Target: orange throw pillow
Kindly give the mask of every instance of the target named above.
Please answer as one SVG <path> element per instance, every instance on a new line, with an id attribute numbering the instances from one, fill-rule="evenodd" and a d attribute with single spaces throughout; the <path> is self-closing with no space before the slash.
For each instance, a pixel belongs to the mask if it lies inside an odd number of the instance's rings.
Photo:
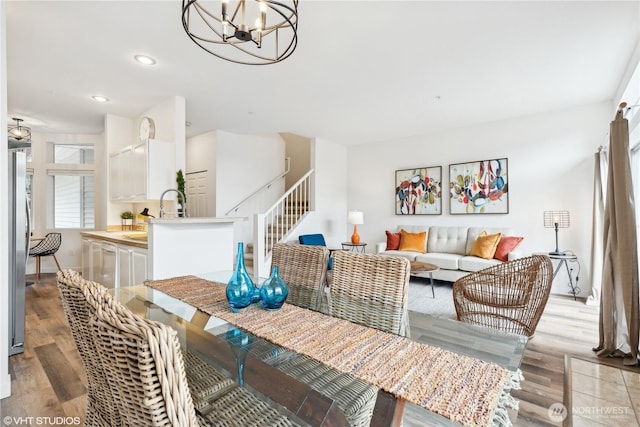
<path id="1" fill-rule="evenodd" d="M 410 233 L 401 228 L 400 235 L 401 235 L 400 240 L 399 250 L 404 251 L 412 251 L 416 252 L 425 253 L 426 239 L 426 231 L 419 233 Z"/>
<path id="2" fill-rule="evenodd" d="M 470 255 L 480 257 L 486 259 L 492 259 L 495 253 L 499 242 L 501 238 L 501 233 L 489 235 L 484 230 L 477 238 L 471 250 Z"/>
<path id="3" fill-rule="evenodd" d="M 495 253 L 494 258 L 504 262 L 508 261 L 508 254 L 515 249 L 520 245 L 524 238 L 516 236 L 502 236 L 499 242 Z"/>
<path id="4" fill-rule="evenodd" d="M 386 250 L 398 250 L 400 245 L 400 241 L 401 235 L 399 231 L 395 233 L 387 230 L 386 232 L 387 240 L 386 246 Z"/>

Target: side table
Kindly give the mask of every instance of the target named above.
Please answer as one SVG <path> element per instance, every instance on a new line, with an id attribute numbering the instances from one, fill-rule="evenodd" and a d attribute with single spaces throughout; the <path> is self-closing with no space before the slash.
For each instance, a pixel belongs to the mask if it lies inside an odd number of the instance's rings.
<path id="1" fill-rule="evenodd" d="M 554 271 L 553 276 L 554 279 L 563 265 L 564 264 L 569 280 L 569 285 L 570 289 L 569 293 L 573 295 L 575 301 L 577 294 L 581 291 L 578 285 L 578 280 L 579 278 L 577 274 L 576 277 L 575 284 L 571 273 L 573 269 L 570 269 L 568 263 L 571 262 L 578 262 L 578 258 L 575 254 L 567 253 L 563 255 L 559 254 L 547 254 L 551 260 L 560 260 Z"/>
<path id="2" fill-rule="evenodd" d="M 432 297 L 435 298 L 434 283 L 433 276 L 433 272 L 439 270 L 439 266 L 429 263 L 422 262 L 416 261 L 410 261 L 410 275 L 417 277 L 424 277 L 424 273 L 429 275 L 432 292 Z"/>
<path id="3" fill-rule="evenodd" d="M 344 250 L 349 250 L 353 252 L 357 252 L 364 253 L 367 243 L 363 243 L 363 242 L 355 244 L 350 242 L 343 242 L 341 243 L 343 251 Z"/>

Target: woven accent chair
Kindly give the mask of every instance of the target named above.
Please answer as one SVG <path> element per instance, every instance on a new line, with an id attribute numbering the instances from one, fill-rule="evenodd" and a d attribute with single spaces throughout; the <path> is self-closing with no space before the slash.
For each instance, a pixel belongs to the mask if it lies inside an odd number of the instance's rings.
<path id="1" fill-rule="evenodd" d="M 286 243 L 276 243 L 273 248 L 272 255 L 272 266 L 278 266 L 280 276 L 286 283 L 289 289 L 289 294 L 286 302 L 305 308 L 313 310 L 319 310 L 323 299 L 329 254 L 329 250 L 323 246 L 314 246 Z"/>
<path id="2" fill-rule="evenodd" d="M 182 353 L 185 366 L 185 370 L 194 406 L 199 415 L 208 415 L 213 409 L 212 403 L 220 397 L 236 387 L 236 383 L 222 373 L 213 368 L 191 351 L 183 350 Z"/>
<path id="3" fill-rule="evenodd" d="M 453 286 L 453 297 L 458 320 L 464 322 L 532 337 L 548 299 L 553 279 L 553 267 L 548 255 L 535 255 L 529 257 L 521 258 L 494 266 L 472 273 L 457 280 Z"/>
<path id="4" fill-rule="evenodd" d="M 47 233 L 43 239 L 35 245 L 29 249 L 29 257 L 36 257 L 36 278 L 40 280 L 41 262 L 41 258 L 45 256 L 53 256 L 59 272 L 62 269 L 55 255 L 61 246 L 62 240 L 61 233 L 53 232 L 55 233 Z"/>
<path id="5" fill-rule="evenodd" d="M 378 255 L 345 251 L 336 251 L 334 255 L 333 278 L 329 291 L 329 307 L 330 315 L 356 323 L 403 336 L 409 336 L 408 301 L 410 266 L 409 260 L 401 257 Z"/>
<path id="6" fill-rule="evenodd" d="M 57 283 L 65 315 L 87 376 L 88 387 L 87 396 L 87 405 L 85 413 L 85 426 L 92 426 L 109 427 L 121 424 L 119 413 L 111 389 L 108 385 L 94 337 L 89 327 L 89 322 L 96 308 L 103 299 L 109 297 L 105 288 L 92 282 L 86 282 L 79 273 L 71 270 L 62 270 L 57 272 Z"/>
<path id="7" fill-rule="evenodd" d="M 313 389 L 326 396 L 332 398 L 344 414 L 350 427 L 366 427 L 370 425 L 378 393 L 378 388 L 351 375 L 339 372 L 307 356 L 292 353 L 289 357 L 283 358 L 273 365 L 278 369 L 297 379 L 302 379 Z"/>
<path id="8" fill-rule="evenodd" d="M 114 300 L 103 285 L 84 280 L 80 274 L 71 270 L 63 270 L 58 273 L 58 284 L 65 313 L 87 374 L 88 382 L 88 394 L 85 426 L 136 426 L 143 425 L 174 426 L 223 425 L 243 427 L 248 425 L 263 426 L 289 426 L 294 425 L 275 409 L 244 390 L 240 394 L 240 402 L 224 396 L 230 393 L 238 395 L 236 383 L 213 368 L 193 353 L 180 350 L 175 330 L 162 324 L 141 318 Z M 109 341 L 106 329 L 118 337 L 118 331 L 124 335 L 120 340 Z M 161 373 L 153 372 L 152 366 L 159 356 L 161 360 Z M 100 337 L 95 333 L 99 320 L 105 329 Z M 122 377 L 114 378 L 114 372 L 122 373 Z M 114 324 L 105 323 L 104 318 L 111 319 Z M 138 400 L 144 395 L 150 400 Z M 220 405 L 223 398 L 228 403 Z M 194 407 L 200 409 L 196 416 Z M 119 388 L 124 381 L 126 388 Z M 170 409 L 163 407 L 164 401 Z M 132 371 L 125 370 L 132 365 Z M 197 417 L 195 422 L 191 414 Z"/>
<path id="9" fill-rule="evenodd" d="M 156 426 L 199 426 L 188 385 L 181 351 L 175 330 L 158 322 L 149 321 L 138 316 L 114 301 L 103 305 L 94 314 L 89 325 L 94 332 L 108 382 L 111 387 L 122 418 L 123 426 L 149 425 Z"/>

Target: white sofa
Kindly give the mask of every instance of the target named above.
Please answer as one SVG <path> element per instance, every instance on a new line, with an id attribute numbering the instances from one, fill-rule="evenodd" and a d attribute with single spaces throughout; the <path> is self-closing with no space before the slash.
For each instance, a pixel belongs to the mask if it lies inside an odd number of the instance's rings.
<path id="1" fill-rule="evenodd" d="M 386 242 L 380 242 L 376 244 L 376 252 L 380 254 L 401 256 L 413 261 L 417 261 L 429 263 L 436 265 L 441 269 L 432 273 L 434 279 L 453 282 L 470 273 L 503 262 L 496 259 L 486 259 L 470 255 L 474 243 L 479 234 L 485 231 L 489 234 L 501 233 L 508 236 L 513 236 L 513 230 L 506 228 L 470 227 L 457 227 L 400 225 L 397 229 L 398 233 L 402 229 L 411 233 L 427 232 L 427 238 L 425 244 L 425 253 L 421 253 L 412 251 L 386 250 Z M 519 258 L 521 254 L 517 249 L 508 254 L 508 260 Z"/>

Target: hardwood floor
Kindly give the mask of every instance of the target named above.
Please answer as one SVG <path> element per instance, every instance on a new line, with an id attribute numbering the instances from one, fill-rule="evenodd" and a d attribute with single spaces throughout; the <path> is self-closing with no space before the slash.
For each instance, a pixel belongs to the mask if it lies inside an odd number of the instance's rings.
<path id="1" fill-rule="evenodd" d="M 12 378 L 12 396 L 0 401 L 0 414 L 4 417 L 44 417 L 38 425 L 61 425 L 61 420 L 53 417 L 67 417 L 65 425 L 79 425 L 83 424 L 86 395 L 86 378 L 63 313 L 55 281 L 55 274 L 43 274 L 40 280 L 27 288 L 26 327 L 25 353 L 11 357 L 9 365 Z M 551 296 L 534 337 L 529 343 L 521 366 L 525 379 L 522 384 L 522 389 L 513 392 L 514 397 L 520 401 L 520 409 L 514 422 L 515 426 L 544 426 L 561 425 L 551 421 L 548 415 L 548 407 L 554 403 L 563 402 L 564 382 L 564 358 L 566 353 L 576 358 L 598 363 L 619 366 L 618 359 L 597 359 L 590 349 L 598 343 L 598 317 L 597 308 L 588 306 L 569 297 Z M 640 374 L 640 368 L 635 368 L 630 371 Z"/>
<path id="2" fill-rule="evenodd" d="M 4 417 L 22 418 L 25 425 L 60 425 L 62 421 L 58 417 L 64 417 L 67 425 L 83 425 L 86 400 L 86 376 L 63 313 L 54 274 L 42 274 L 39 281 L 35 281 L 35 276 L 29 276 L 27 280 L 36 282 L 26 288 L 26 336 L 24 353 L 9 358 L 9 369 L 12 379 L 12 395 L 0 401 L 0 414 Z M 26 417 L 34 417 L 30 422 Z M 34 418 L 41 417 L 40 421 Z"/>

